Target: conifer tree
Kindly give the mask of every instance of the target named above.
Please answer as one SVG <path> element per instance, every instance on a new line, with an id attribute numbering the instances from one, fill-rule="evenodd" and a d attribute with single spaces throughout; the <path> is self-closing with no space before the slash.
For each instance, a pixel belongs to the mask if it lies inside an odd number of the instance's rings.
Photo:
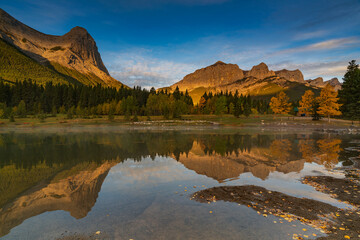
<path id="1" fill-rule="evenodd" d="M 347 118 L 360 120 L 360 70 L 358 65 L 354 59 L 349 64 L 349 65 L 343 79 L 342 89 L 338 91 L 340 100 L 339 101 L 342 105 L 340 109 L 345 117 Z"/>
<path id="2" fill-rule="evenodd" d="M 221 96 L 216 99 L 215 106 L 215 114 L 217 115 L 221 115 L 226 112 L 227 112 L 226 102 L 226 98 L 225 96 Z"/>
<path id="3" fill-rule="evenodd" d="M 247 118 L 251 113 L 251 106 L 250 102 L 246 101 L 245 103 L 244 101 L 244 108 L 243 106 L 244 112 L 244 114 Z"/>
<path id="4" fill-rule="evenodd" d="M 318 98 L 319 104 L 319 108 L 318 113 L 320 114 L 328 117 L 328 122 L 330 122 L 330 116 L 334 116 L 341 115 L 341 113 L 339 110 L 341 104 L 338 103 L 339 98 L 336 98 L 338 94 L 330 84 L 328 84 L 321 90 L 320 95 Z"/>

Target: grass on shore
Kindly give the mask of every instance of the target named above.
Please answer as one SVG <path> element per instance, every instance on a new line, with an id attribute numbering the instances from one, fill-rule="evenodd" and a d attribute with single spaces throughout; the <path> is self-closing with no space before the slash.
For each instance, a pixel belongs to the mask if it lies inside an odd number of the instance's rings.
<path id="1" fill-rule="evenodd" d="M 163 125 L 171 124 L 172 125 L 197 125 L 202 124 L 206 125 L 213 124 L 218 124 L 226 126 L 258 126 L 263 124 L 270 125 L 279 124 L 281 123 L 285 125 L 300 124 L 325 126 L 342 126 L 344 127 L 353 125 L 352 121 L 347 120 L 333 119 L 328 123 L 326 118 L 319 121 L 312 121 L 311 118 L 301 117 L 294 117 L 291 115 L 282 116 L 276 115 L 251 115 L 248 117 L 242 116 L 237 118 L 232 115 L 224 115 L 220 116 L 214 115 L 185 115 L 180 119 L 166 119 L 162 116 L 150 116 L 150 122 L 147 116 L 138 116 L 137 124 L 158 125 L 160 123 Z M 16 118 L 15 122 L 11 122 L 7 119 L 0 119 L 0 127 L 24 127 L 47 126 L 53 126 L 84 125 L 125 125 L 135 123 L 131 120 L 126 120 L 124 116 L 114 116 L 114 120 L 109 120 L 107 116 L 86 118 L 81 118 L 67 119 L 66 115 L 59 114 L 55 117 L 48 117 L 44 120 L 40 120 L 34 116 L 29 116 L 25 118 Z M 354 126 L 360 126 L 359 122 L 354 122 Z"/>

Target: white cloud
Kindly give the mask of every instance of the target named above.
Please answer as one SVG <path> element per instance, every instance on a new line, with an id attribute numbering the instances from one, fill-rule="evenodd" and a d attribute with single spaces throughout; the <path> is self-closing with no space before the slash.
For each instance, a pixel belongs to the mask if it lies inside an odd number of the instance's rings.
<path id="1" fill-rule="evenodd" d="M 304 40 L 316 38 L 321 37 L 328 34 L 328 31 L 322 30 L 317 30 L 319 31 L 306 32 L 298 33 L 294 36 L 294 40 Z"/>
<path id="2" fill-rule="evenodd" d="M 320 42 L 307 45 L 298 47 L 290 48 L 278 51 L 272 54 L 286 54 L 304 52 L 314 51 L 335 49 L 352 47 L 356 46 L 360 46 L 360 42 L 359 38 L 355 37 L 347 37 L 349 38 L 344 38 L 332 39 Z"/>
<path id="3" fill-rule="evenodd" d="M 109 66 L 110 73 L 113 77 L 130 86 L 141 86 L 147 88 L 153 87 L 157 88 L 162 87 L 169 86 L 183 78 L 187 74 L 193 72 L 197 67 L 191 64 L 159 59 L 148 56 L 148 50 L 139 51 L 135 50 L 127 53 L 114 54 L 113 62 Z"/>
<path id="4" fill-rule="evenodd" d="M 339 80 L 341 80 L 341 76 L 345 74 L 348 65 L 348 61 L 332 61 L 330 62 L 309 62 L 300 64 L 296 64 L 291 62 L 286 62 L 275 64 L 271 64 L 270 67 L 271 68 L 275 70 L 286 69 L 300 69 L 303 73 L 305 77 L 305 79 L 309 78 L 324 77 L 325 79 L 326 80 L 331 78 L 336 77 L 340 78 Z"/>

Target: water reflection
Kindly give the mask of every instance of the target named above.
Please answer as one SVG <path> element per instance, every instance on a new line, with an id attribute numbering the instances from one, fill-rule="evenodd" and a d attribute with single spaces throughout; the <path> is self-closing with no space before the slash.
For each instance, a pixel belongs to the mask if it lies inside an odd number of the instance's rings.
<path id="1" fill-rule="evenodd" d="M 27 134 L 0 134 L 0 237 L 9 233 L 12 228 L 19 225 L 26 219 L 50 211 L 61 210 L 69 212 L 74 218 L 79 219 L 86 217 L 95 204 L 104 181 L 112 167 L 128 159 L 139 162 L 146 157 L 153 159 L 160 156 L 172 158 L 180 163 L 187 169 L 215 180 L 221 183 L 238 178 L 242 173 L 250 173 L 255 177 L 265 181 L 272 172 L 280 172 L 286 174 L 292 172 L 299 172 L 303 169 L 306 162 L 314 162 L 332 169 L 339 161 L 343 153 L 341 145 L 348 141 L 343 139 L 309 135 L 302 136 L 294 134 L 283 135 L 253 134 L 193 133 L 181 133 L 177 131 L 161 132 L 140 132 L 130 131 L 122 133 L 89 133 L 49 134 L 45 133 Z"/>
<path id="2" fill-rule="evenodd" d="M 237 149 L 231 152 L 227 152 L 226 154 L 217 153 L 216 151 L 207 151 L 207 154 L 205 153 L 206 145 L 198 141 L 194 141 L 193 146 L 190 151 L 179 156 L 179 161 L 187 168 L 194 171 L 199 174 L 205 175 L 221 182 L 239 177 L 243 173 L 250 172 L 254 176 L 263 180 L 267 178 L 271 172 L 276 171 L 286 173 L 303 170 L 305 160 L 297 159 L 290 161 L 285 160 L 290 157 L 290 151 L 291 149 L 289 140 L 273 140 L 269 148 L 252 146 L 251 151 L 249 148 Z M 286 146 L 284 149 L 284 142 Z"/>
<path id="3" fill-rule="evenodd" d="M 61 210 L 68 211 L 74 218 L 79 219 L 85 217 L 94 205 L 103 182 L 107 175 L 111 167 L 115 165 L 116 161 L 106 161 L 100 165 L 90 163 L 77 165 L 70 169 L 62 172 L 55 176 L 51 183 L 39 185 L 40 189 L 36 189 L 19 197 L 2 209 L 0 208 L 0 236 L 7 234 L 14 227 L 20 224 L 25 220 L 29 218 L 43 213 L 49 211 Z"/>

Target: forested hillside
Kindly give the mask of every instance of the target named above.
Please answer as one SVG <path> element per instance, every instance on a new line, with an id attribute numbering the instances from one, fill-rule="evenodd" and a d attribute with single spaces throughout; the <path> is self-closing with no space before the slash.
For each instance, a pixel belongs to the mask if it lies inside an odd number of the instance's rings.
<path id="1" fill-rule="evenodd" d="M 40 64 L 34 60 L 26 56 L 14 47 L 0 39 L 0 77 L 9 82 L 22 81 L 29 79 L 31 79 L 42 85 L 48 82 L 58 83 L 63 84 L 74 84 L 78 82 L 75 79 L 65 76 L 54 70 L 44 66 Z"/>

